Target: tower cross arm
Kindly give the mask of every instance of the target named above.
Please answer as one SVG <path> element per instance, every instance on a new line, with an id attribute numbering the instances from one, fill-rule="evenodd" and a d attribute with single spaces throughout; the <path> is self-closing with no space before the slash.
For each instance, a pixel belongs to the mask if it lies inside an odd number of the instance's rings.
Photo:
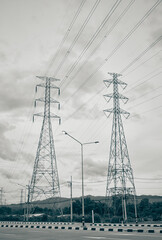
<path id="1" fill-rule="evenodd" d="M 58 103 L 59 105 L 59 101 L 56 100 L 52 98 L 51 97 L 49 102 L 52 103 Z M 35 99 L 35 101 L 38 101 L 45 102 L 45 99 L 43 98 L 37 98 L 39 99 Z"/>
<path id="2" fill-rule="evenodd" d="M 124 103 L 128 103 L 126 102 L 130 99 L 126 97 L 121 94 L 118 94 L 118 98 L 123 100 Z"/>
<path id="3" fill-rule="evenodd" d="M 108 103 L 111 99 L 112 97 L 113 99 L 113 94 L 107 94 L 103 95 L 103 96 Z"/>
<path id="4" fill-rule="evenodd" d="M 111 114 L 112 113 L 116 113 L 117 112 L 119 114 L 123 114 L 127 119 L 129 117 L 130 113 L 120 108 L 116 109 L 115 108 L 111 109 L 107 109 L 103 110 L 103 111 L 108 118 Z"/>
<path id="5" fill-rule="evenodd" d="M 117 98 L 122 99 L 124 103 L 127 103 L 128 99 L 127 97 L 123 96 L 124 95 L 117 93 L 119 94 L 113 94 L 115 93 L 111 94 L 107 94 L 103 95 L 106 101 L 109 102 L 111 98 Z"/>
<path id="6" fill-rule="evenodd" d="M 39 76 L 35 76 L 38 78 L 42 80 L 44 80 L 48 79 L 52 82 L 53 81 L 59 81 L 61 80 L 53 77 Z"/>
<path id="7" fill-rule="evenodd" d="M 124 82 L 118 79 L 115 79 L 115 82 L 120 85 L 121 85 L 121 86 L 124 90 L 127 86 L 127 83 Z M 103 80 L 103 81 L 107 88 L 112 84 L 114 80 L 112 79 L 106 79 L 108 80 Z"/>
<path id="8" fill-rule="evenodd" d="M 118 79 L 116 81 L 124 90 L 127 86 L 127 83 L 124 82 Z"/>
<path id="9" fill-rule="evenodd" d="M 119 110 L 121 115 L 122 113 L 124 115 L 126 119 L 130 116 L 130 113 L 120 108 Z"/>
<path id="10" fill-rule="evenodd" d="M 44 114 L 42 113 L 37 113 L 33 114 L 33 123 L 34 121 L 34 120 L 36 116 L 40 117 L 44 117 Z"/>
<path id="11" fill-rule="evenodd" d="M 61 123 L 61 117 L 55 114 L 51 113 L 50 116 L 50 118 L 57 118 L 59 121 L 59 126 Z"/>
<path id="12" fill-rule="evenodd" d="M 112 112 L 113 114 L 113 109 L 106 109 L 102 111 L 105 113 L 105 114 L 107 118 L 111 115 Z"/>
<path id="13" fill-rule="evenodd" d="M 50 98 L 50 102 L 49 100 L 50 103 L 58 104 L 58 108 L 60 111 L 60 102 L 55 100 L 56 99 Z M 45 102 L 45 99 L 43 98 L 37 98 L 39 99 L 35 99 L 34 105 L 36 108 L 36 103 L 37 101 L 44 102 Z"/>
<path id="14" fill-rule="evenodd" d="M 114 76 L 117 77 L 122 76 L 122 74 L 114 73 L 108 72 L 108 74 L 114 77 Z"/>
<path id="15" fill-rule="evenodd" d="M 60 88 L 59 87 L 52 84 L 50 84 L 50 88 L 57 89 L 58 89 L 58 95 L 60 95 Z"/>
<path id="16" fill-rule="evenodd" d="M 48 118 L 55 118 L 59 119 L 59 124 L 61 124 L 61 120 L 60 116 L 56 115 L 57 114 L 50 113 L 50 116 L 45 116 Z M 36 116 L 40 117 L 44 117 L 44 113 L 35 113 L 37 114 L 33 114 L 33 123 L 34 121 L 34 117 Z"/>
<path id="17" fill-rule="evenodd" d="M 45 87 L 45 86 L 44 82 L 43 84 L 37 84 L 35 88 L 35 92 L 37 92 L 38 87 Z"/>
<path id="18" fill-rule="evenodd" d="M 58 89 L 58 95 L 60 95 L 60 88 L 57 86 L 53 84 L 50 84 L 50 88 L 57 89 Z M 46 85 L 47 84 L 43 83 L 41 84 L 37 84 L 35 88 L 36 93 L 38 88 L 39 87 L 44 87 L 45 89 Z"/>
<path id="19" fill-rule="evenodd" d="M 113 83 L 113 80 L 111 79 L 106 79 L 108 80 L 103 80 L 104 83 L 107 88 Z"/>

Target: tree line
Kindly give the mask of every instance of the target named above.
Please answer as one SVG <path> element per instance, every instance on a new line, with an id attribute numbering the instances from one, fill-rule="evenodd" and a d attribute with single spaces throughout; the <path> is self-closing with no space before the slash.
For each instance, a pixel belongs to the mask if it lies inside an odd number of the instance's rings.
<path id="1" fill-rule="evenodd" d="M 92 200 L 92 199 L 88 197 L 84 199 L 85 213 L 85 222 L 92 222 L 92 209 L 94 212 L 94 218 L 95 222 L 105 222 L 120 223 L 123 221 L 122 216 L 122 201 L 120 197 L 115 200 L 115 213 L 114 210 L 114 204 L 110 207 L 106 202 Z M 43 208 L 35 206 L 32 213 L 29 218 L 29 221 L 61 221 L 70 222 L 70 207 L 64 207 L 61 214 L 60 209 Z M 150 203 L 148 198 L 144 198 L 137 204 L 138 220 L 139 222 L 148 221 L 162 221 L 162 202 L 156 202 Z M 24 221 L 24 213 L 26 212 L 26 208 L 22 205 L 22 207 L 16 208 L 4 206 L 0 206 L 0 220 L 7 221 Z M 81 222 L 82 208 L 81 200 L 73 200 L 73 222 Z M 127 203 L 128 222 L 135 222 L 134 211 L 134 204 L 130 203 Z"/>

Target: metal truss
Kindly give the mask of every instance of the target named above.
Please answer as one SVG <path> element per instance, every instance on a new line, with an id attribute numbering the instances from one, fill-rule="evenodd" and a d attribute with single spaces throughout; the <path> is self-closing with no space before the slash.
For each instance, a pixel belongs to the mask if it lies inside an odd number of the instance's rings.
<path id="1" fill-rule="evenodd" d="M 109 159 L 108 167 L 107 180 L 106 195 L 109 200 L 109 203 L 113 204 L 114 208 L 114 214 L 116 214 L 116 203 L 115 205 L 116 198 L 120 197 L 122 200 L 122 205 L 123 221 L 127 222 L 127 202 L 129 197 L 132 196 L 134 201 L 135 217 L 137 222 L 136 194 L 134 181 L 133 172 L 130 161 L 128 151 L 122 120 L 121 115 L 122 114 L 127 118 L 129 117 L 129 113 L 125 111 L 120 108 L 120 98 L 125 104 L 128 100 L 128 98 L 118 93 L 118 88 L 119 84 L 123 89 L 128 85 L 117 78 L 122 74 L 112 73 L 108 73 L 114 78 L 107 80 L 103 80 L 107 88 L 113 83 L 113 94 L 108 94 L 104 95 L 104 97 L 108 103 L 113 98 L 113 108 L 109 109 L 103 110 L 108 118 L 113 112 L 113 119 L 111 139 Z M 114 203 L 111 203 L 113 199 Z"/>
<path id="2" fill-rule="evenodd" d="M 51 97 L 51 88 L 58 90 L 58 94 L 60 94 L 60 90 L 59 87 L 55 86 L 52 82 L 60 80 L 50 77 L 45 77 L 47 76 L 42 77 L 36 76 L 44 82 L 36 86 L 36 92 L 38 87 L 42 87 L 45 88 L 45 93 L 44 98 L 40 98 L 35 100 L 35 107 L 37 101 L 44 102 L 44 113 L 38 113 L 33 115 L 33 122 L 35 117 L 35 116 L 39 116 L 43 117 L 43 121 L 39 141 L 35 161 L 31 181 L 29 187 L 28 197 L 28 201 L 31 205 L 32 202 L 49 198 L 60 197 L 60 189 L 58 173 L 57 167 L 56 156 L 55 152 L 53 135 L 52 130 L 51 118 L 55 118 L 59 120 L 60 124 L 61 118 L 56 115 L 51 113 L 50 110 L 51 103 L 57 104 L 60 110 L 60 103 L 52 98 Z"/>

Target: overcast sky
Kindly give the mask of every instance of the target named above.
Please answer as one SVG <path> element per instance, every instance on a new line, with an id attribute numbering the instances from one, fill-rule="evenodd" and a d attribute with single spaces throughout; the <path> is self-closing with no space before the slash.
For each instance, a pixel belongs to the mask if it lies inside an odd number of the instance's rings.
<path id="1" fill-rule="evenodd" d="M 0 185 L 3 189 L 8 203 L 19 202 L 21 185 L 28 184 L 31 178 L 39 137 L 42 119 L 37 119 L 33 124 L 32 119 L 33 113 L 43 111 L 43 105 L 39 104 L 38 108 L 34 109 L 34 99 L 44 95 L 41 89 L 35 95 L 35 85 L 41 82 L 35 76 L 40 75 L 54 76 L 62 80 L 57 86 L 61 86 L 61 96 L 57 96 L 54 90 L 52 94 L 54 98 L 60 101 L 62 110 L 58 111 L 54 106 L 50 111 L 62 117 L 62 125 L 58 125 L 57 121 L 53 121 L 53 131 L 59 176 L 62 196 L 69 197 L 70 193 L 67 182 L 73 175 L 73 196 L 81 196 L 81 170 L 80 145 L 61 133 L 63 129 L 82 142 L 98 141 L 101 143 L 94 145 L 88 145 L 84 147 L 85 195 L 106 195 L 106 179 L 108 163 L 112 123 L 112 116 L 107 119 L 102 110 L 113 107 L 112 102 L 106 103 L 103 94 L 112 93 L 112 87 L 108 88 L 103 84 L 103 80 L 109 78 L 108 72 L 122 72 L 121 80 L 126 82 L 128 86 L 124 91 L 120 88 L 120 92 L 130 99 L 126 105 L 121 103 L 121 108 L 131 113 L 129 119 L 123 121 L 130 159 L 134 174 L 136 190 L 138 195 L 145 194 L 162 195 L 162 127 L 161 120 L 162 116 L 161 49 L 161 25 L 162 7 L 160 3 L 141 24 L 137 25 L 147 12 L 160 0 L 125 0 L 121 1 L 109 0 L 86 0 L 76 20 L 71 28 L 69 27 L 80 5 L 83 0 L 0 0 L 0 132 Z M 115 3 L 118 4 L 101 31 L 94 35 L 104 19 Z M 56 59 L 54 57 L 68 29 L 69 33 Z M 96 2 L 96 8 L 83 29 L 86 18 Z M 79 30 L 80 35 L 73 45 Z M 89 42 L 88 49 L 83 51 Z"/>

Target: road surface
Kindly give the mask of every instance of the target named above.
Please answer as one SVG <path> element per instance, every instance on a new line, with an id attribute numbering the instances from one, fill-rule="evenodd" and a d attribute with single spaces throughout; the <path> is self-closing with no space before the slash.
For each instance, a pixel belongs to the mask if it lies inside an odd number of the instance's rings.
<path id="1" fill-rule="evenodd" d="M 64 230 L 44 229 L 27 229 L 21 228 L 23 229 L 15 228 L 0 228 L 0 240 L 96 240 L 127 240 L 153 240 L 151 239 L 161 240 L 162 238 L 162 234 L 152 233 L 124 233 L 112 232 L 114 233 L 106 232 L 88 231 L 78 230 L 80 231 L 72 230 Z"/>

